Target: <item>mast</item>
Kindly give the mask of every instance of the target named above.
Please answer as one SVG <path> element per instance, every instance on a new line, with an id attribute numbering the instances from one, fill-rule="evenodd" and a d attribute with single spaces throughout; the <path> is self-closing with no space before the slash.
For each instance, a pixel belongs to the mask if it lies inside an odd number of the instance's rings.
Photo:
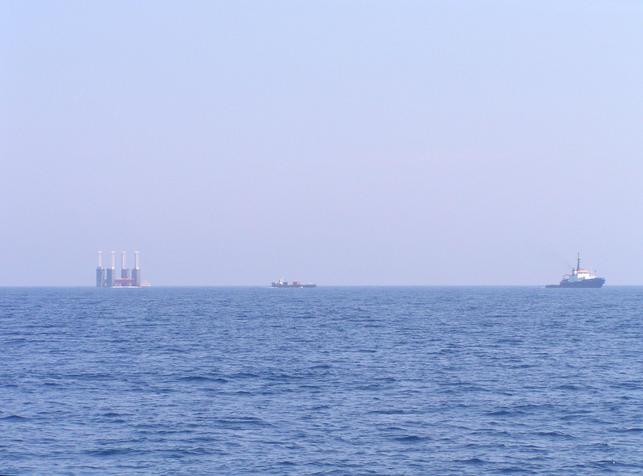
<path id="1" fill-rule="evenodd" d="M 580 269 L 580 254 L 578 251 L 577 258 L 577 266 L 576 271 L 578 272 Z"/>

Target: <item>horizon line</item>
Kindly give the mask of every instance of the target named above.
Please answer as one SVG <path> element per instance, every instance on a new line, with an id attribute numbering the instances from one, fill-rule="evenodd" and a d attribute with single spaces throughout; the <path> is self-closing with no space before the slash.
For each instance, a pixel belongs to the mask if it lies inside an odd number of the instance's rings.
<path id="1" fill-rule="evenodd" d="M 411 287 L 500 287 L 527 288 L 545 288 L 546 284 L 317 284 L 316 288 L 342 288 L 371 287 L 375 288 L 380 287 L 396 288 Z M 270 285 L 260 284 L 161 284 L 149 286 L 151 288 L 262 288 L 273 289 Z M 46 284 L 24 285 L 20 285 L 0 284 L 0 288 L 86 288 L 99 289 L 95 286 L 89 285 L 50 285 Z M 607 284 L 602 287 L 643 287 L 643 283 L 636 283 L 632 284 Z"/>

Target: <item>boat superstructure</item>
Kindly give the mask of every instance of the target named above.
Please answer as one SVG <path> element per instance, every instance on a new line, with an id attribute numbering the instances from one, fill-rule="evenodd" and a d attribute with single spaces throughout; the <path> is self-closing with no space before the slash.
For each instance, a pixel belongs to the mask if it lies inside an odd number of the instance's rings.
<path id="1" fill-rule="evenodd" d="M 576 267 L 572 269 L 570 274 L 564 275 L 559 284 L 555 285 L 547 285 L 546 288 L 600 288 L 605 284 L 605 279 L 596 275 L 595 273 L 588 269 L 581 268 L 580 252 L 577 256 L 577 263 Z"/>

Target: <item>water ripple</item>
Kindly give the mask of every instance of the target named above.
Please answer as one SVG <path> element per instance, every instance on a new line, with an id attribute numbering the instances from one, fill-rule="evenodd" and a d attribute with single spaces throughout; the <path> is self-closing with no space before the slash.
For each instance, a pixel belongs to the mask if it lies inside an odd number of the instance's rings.
<path id="1" fill-rule="evenodd" d="M 643 343 L 643 288 L 615 288 L 571 293 L 532 288 L 415 288 L 320 288 L 306 292 L 252 288 L 162 288 L 123 293 L 91 289 L 0 289 L 0 345 L 4 353 L 0 374 L 0 472 L 4 474 L 280 474 L 303 475 L 432 474 L 643 474 L 643 428 L 641 421 Z"/>

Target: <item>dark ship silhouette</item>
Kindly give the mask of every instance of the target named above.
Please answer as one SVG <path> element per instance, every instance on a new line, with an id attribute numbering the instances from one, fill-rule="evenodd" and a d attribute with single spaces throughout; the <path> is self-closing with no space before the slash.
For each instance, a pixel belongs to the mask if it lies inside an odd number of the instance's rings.
<path id="1" fill-rule="evenodd" d="M 546 288 L 600 288 L 605 284 L 605 279 L 597 276 L 590 270 L 581 268 L 580 263 L 580 254 L 577 255 L 577 264 L 576 268 L 572 270 L 570 274 L 564 275 L 559 284 L 546 285 Z"/>

